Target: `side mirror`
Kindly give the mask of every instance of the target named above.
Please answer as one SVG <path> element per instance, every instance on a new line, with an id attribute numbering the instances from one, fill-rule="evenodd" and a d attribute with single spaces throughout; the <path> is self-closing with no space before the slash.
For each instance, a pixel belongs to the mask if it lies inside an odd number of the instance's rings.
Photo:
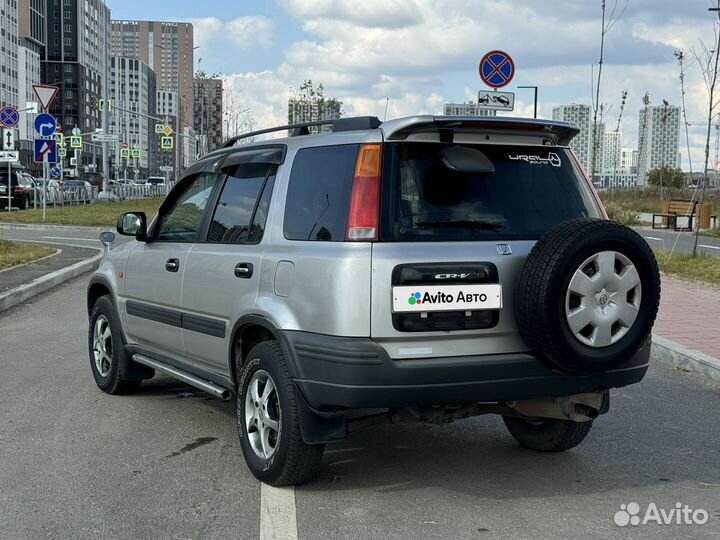
<path id="1" fill-rule="evenodd" d="M 100 240 L 103 244 L 109 250 L 111 246 L 115 239 L 115 234 L 109 231 L 105 231 L 100 233 L 99 238 Z"/>
<path id="2" fill-rule="evenodd" d="M 117 223 L 117 230 L 119 234 L 130 236 L 134 236 L 139 241 L 145 241 L 147 237 L 147 227 L 146 214 L 142 212 L 127 212 L 119 216 Z"/>

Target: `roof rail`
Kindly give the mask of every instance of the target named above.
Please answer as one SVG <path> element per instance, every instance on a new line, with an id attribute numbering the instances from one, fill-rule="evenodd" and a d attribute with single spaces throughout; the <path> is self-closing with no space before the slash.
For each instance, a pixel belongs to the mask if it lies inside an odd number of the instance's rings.
<path id="1" fill-rule="evenodd" d="M 290 137 L 310 134 L 309 128 L 314 127 L 328 125 L 332 126 L 333 132 L 350 131 L 372 129 L 377 129 L 382 123 L 377 117 L 371 116 L 362 116 L 360 117 L 354 117 L 322 120 L 310 122 L 280 126 L 255 131 L 242 134 L 228 139 L 222 146 L 222 148 L 228 148 L 233 146 L 240 140 L 264 134 L 286 130 L 290 131 Z"/>

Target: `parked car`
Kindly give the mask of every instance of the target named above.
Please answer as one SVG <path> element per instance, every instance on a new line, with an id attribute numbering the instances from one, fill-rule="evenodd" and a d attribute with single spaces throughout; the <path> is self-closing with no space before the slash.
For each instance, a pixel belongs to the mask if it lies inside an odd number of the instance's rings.
<path id="1" fill-rule="evenodd" d="M 43 192 L 47 192 L 47 204 L 52 205 L 62 203 L 61 192 L 62 187 L 58 180 L 54 179 L 43 180 L 42 178 L 36 178 L 35 180 L 37 196 L 37 204 L 42 206 L 42 200 Z M 43 186 L 45 182 L 46 187 Z"/>
<path id="2" fill-rule="evenodd" d="M 146 183 L 152 185 L 164 185 L 165 183 L 165 178 L 163 177 L 151 176 L 147 178 Z"/>
<path id="3" fill-rule="evenodd" d="M 85 204 L 91 202 L 92 198 L 92 187 L 89 182 L 75 179 L 66 180 L 63 182 L 63 188 L 64 202 L 69 203 L 76 202 Z"/>
<path id="4" fill-rule="evenodd" d="M 565 122 L 499 117 L 416 116 L 384 122 L 372 117 L 317 122 L 334 132 L 310 134 L 307 125 L 293 127 L 288 138 L 237 145 L 248 134 L 231 140 L 187 170 L 151 221 L 141 212 L 124 213 L 118 220 L 117 231 L 136 240 L 111 247 L 90 280 L 87 293 L 90 367 L 98 388 L 110 394 L 132 391 L 159 370 L 221 398 L 235 400 L 240 443 L 248 467 L 259 480 L 275 485 L 295 484 L 311 479 L 320 466 L 325 443 L 340 440 L 352 431 L 375 424 L 416 421 L 442 423 L 482 414 L 500 414 L 510 434 L 523 446 L 542 452 L 566 451 L 586 439 L 595 419 L 609 411 L 609 390 L 641 382 L 648 368 L 652 328 L 658 308 L 660 279 L 653 252 L 639 233 L 607 219 L 606 212 L 568 144 L 580 129 Z"/>
<path id="5" fill-rule="evenodd" d="M 8 185 L 8 172 L 0 170 L 0 207 L 8 208 L 8 188 L 10 192 L 10 206 L 22 209 L 28 209 L 32 207 L 34 203 L 35 193 L 35 184 L 33 178 L 28 174 L 22 171 L 11 171 L 10 178 L 10 185 Z"/>

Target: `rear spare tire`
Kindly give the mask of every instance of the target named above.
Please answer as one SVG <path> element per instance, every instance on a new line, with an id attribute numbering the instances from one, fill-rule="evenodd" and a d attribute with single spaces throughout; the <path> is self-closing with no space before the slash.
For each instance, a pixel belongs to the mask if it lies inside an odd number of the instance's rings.
<path id="1" fill-rule="evenodd" d="M 582 218 L 565 222 L 548 231 L 531 250 L 520 276 L 515 306 L 517 323 L 521 334 L 538 358 L 551 368 L 567 373 L 584 374 L 603 372 L 622 365 L 641 348 L 649 336 L 657 313 L 660 296 L 660 280 L 658 266 L 652 251 L 643 238 L 633 230 L 612 221 Z"/>

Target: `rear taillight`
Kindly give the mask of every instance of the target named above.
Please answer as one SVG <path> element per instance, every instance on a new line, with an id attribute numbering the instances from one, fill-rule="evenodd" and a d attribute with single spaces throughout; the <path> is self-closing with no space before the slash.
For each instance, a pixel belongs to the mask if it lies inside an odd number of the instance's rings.
<path id="1" fill-rule="evenodd" d="M 349 212 L 346 240 L 351 241 L 373 241 L 378 239 L 379 227 L 380 183 L 382 155 L 382 146 L 378 144 L 360 145 L 357 159 Z"/>
<path id="2" fill-rule="evenodd" d="M 25 190 L 25 188 L 20 186 L 16 186 L 14 189 L 14 192 L 17 193 L 23 193 Z"/>

